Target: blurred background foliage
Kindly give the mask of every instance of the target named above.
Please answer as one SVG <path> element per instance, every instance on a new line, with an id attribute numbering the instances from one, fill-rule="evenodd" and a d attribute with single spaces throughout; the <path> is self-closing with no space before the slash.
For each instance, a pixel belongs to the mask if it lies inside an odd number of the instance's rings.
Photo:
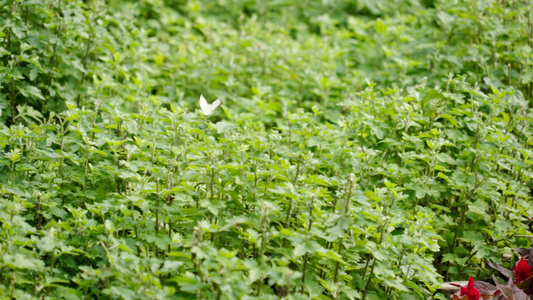
<path id="1" fill-rule="evenodd" d="M 41 113 L 59 112 L 65 109 L 65 101 L 71 100 L 80 105 L 91 106 L 106 99 L 131 110 L 148 95 L 164 96 L 170 104 L 191 105 L 202 92 L 209 98 L 222 96 L 235 113 L 264 114 L 268 125 L 295 107 L 309 108 L 315 104 L 328 110 L 326 118 L 336 121 L 337 104 L 364 87 L 368 81 L 377 83 L 381 89 L 405 87 L 418 84 L 441 85 L 450 73 L 467 75 L 467 82 L 479 84 L 483 91 L 509 86 L 531 99 L 533 77 L 531 65 L 531 8 L 527 1 L 389 1 L 329 1 L 325 0 L 272 1 L 1 1 L 2 29 L 1 57 L 4 67 L 1 72 L 3 121 L 12 124 L 19 113 L 17 106 L 29 106 Z M 258 105 L 248 105 L 246 99 L 261 96 Z"/>

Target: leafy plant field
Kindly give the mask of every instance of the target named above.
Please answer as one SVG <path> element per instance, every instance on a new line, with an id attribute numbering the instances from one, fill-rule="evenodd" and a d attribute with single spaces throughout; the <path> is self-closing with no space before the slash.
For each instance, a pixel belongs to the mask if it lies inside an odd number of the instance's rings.
<path id="1" fill-rule="evenodd" d="M 488 263 L 511 267 L 521 258 L 512 249 L 531 246 L 529 240 L 518 235 L 532 235 L 533 218 L 533 52 L 533 3 L 526 0 L 393 0 L 361 1 L 293 0 L 258 1 L 238 0 L 106 0 L 0 0 L 0 225 L 0 296 L 11 299 L 447 299 L 435 291 L 443 281 L 493 278 Z M 200 94 L 210 103 L 219 98 L 221 105 L 200 109 Z"/>

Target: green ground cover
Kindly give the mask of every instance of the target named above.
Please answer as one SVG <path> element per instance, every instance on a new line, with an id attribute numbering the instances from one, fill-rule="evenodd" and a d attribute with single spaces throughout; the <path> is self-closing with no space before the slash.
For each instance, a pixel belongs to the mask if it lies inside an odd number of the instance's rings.
<path id="1" fill-rule="evenodd" d="M 519 257 L 511 249 L 530 246 L 528 240 L 517 235 L 531 235 L 533 217 L 533 109 L 533 3 L 525 0 L 411 0 L 370 0 L 362 1 L 294 0 L 251 1 L 247 0 L 107 0 L 0 0 L 0 295 L 6 299 L 306 299 L 446 299 L 434 291 L 444 281 L 473 278 L 489 281 L 494 271 L 486 266 L 490 262 L 512 267 Z M 202 93 L 209 103 L 219 97 L 221 104 L 210 117 L 202 114 L 198 101 Z"/>

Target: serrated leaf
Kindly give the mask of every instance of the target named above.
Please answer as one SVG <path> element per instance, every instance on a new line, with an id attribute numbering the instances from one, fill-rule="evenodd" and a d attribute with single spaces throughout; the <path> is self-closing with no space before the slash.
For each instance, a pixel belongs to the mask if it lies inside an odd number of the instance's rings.
<path id="1" fill-rule="evenodd" d="M 41 90 L 34 86 L 28 85 L 25 86 L 19 89 L 20 93 L 26 97 L 28 97 L 32 96 L 37 98 L 41 100 L 42 100 L 46 99 L 42 96 Z"/>

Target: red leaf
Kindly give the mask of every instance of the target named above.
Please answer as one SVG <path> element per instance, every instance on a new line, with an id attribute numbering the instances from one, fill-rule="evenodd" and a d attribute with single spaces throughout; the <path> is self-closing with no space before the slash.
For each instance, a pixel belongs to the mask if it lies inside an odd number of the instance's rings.
<path id="1" fill-rule="evenodd" d="M 494 269 L 498 271 L 503 275 L 514 280 L 514 275 L 513 271 L 510 270 L 497 264 L 489 262 L 488 265 Z"/>
<path id="2" fill-rule="evenodd" d="M 529 296 L 520 289 L 513 283 L 511 279 L 510 278 L 506 286 L 499 283 L 495 276 L 493 274 L 493 278 L 497 286 L 501 292 L 503 297 L 508 300 L 530 300 Z"/>

